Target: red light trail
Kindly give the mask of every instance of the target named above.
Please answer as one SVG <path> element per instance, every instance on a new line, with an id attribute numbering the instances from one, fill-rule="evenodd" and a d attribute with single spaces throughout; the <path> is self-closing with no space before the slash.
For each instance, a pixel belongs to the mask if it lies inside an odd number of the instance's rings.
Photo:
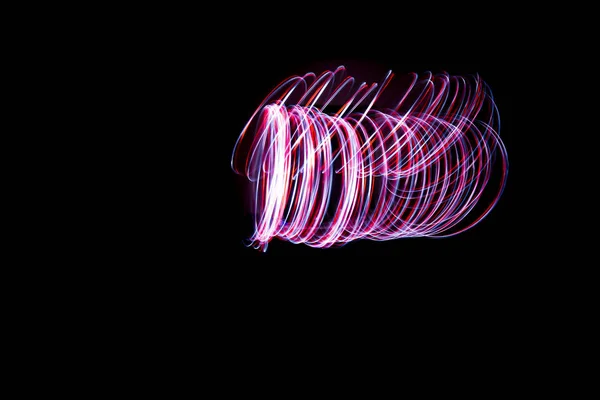
<path id="1" fill-rule="evenodd" d="M 447 73 L 410 75 L 411 83 L 398 93 L 390 108 L 381 107 L 382 95 L 395 75 L 390 71 L 381 83 L 356 85 L 355 79 L 345 75 L 346 69 L 342 65 L 334 71 L 290 77 L 278 85 L 263 101 L 251 117 L 238 138 L 232 155 L 232 169 L 251 181 L 255 234 L 248 240 L 253 247 L 266 251 L 269 242 L 274 238 L 321 248 L 341 245 L 359 239 L 380 241 L 411 237 L 448 237 L 464 232 L 482 220 L 497 203 L 504 189 L 508 172 L 508 161 L 505 147 L 499 136 L 500 118 L 490 89 L 479 76 L 451 76 Z M 498 184 L 490 185 L 493 168 L 499 172 Z M 473 216 L 475 205 L 483 201 L 485 205 Z M 493 191 L 483 199 L 484 189 Z"/>

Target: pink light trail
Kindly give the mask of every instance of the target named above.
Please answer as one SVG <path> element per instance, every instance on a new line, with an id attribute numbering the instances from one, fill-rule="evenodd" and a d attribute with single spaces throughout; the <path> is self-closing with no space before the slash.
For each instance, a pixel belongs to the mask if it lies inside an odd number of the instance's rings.
<path id="1" fill-rule="evenodd" d="M 451 76 L 447 73 L 418 75 L 411 73 L 409 86 L 400 91 L 389 108 L 380 107 L 382 94 L 395 75 L 390 71 L 381 83 L 355 85 L 355 79 L 346 75 L 345 67 L 341 66 L 334 71 L 326 71 L 317 77 L 314 73 L 288 78 L 271 91 L 255 111 L 239 136 L 233 152 L 231 164 L 234 171 L 247 177 L 251 183 L 254 220 L 254 232 L 248 244 L 265 252 L 270 241 L 275 238 L 319 248 L 338 246 L 359 239 L 380 241 L 412 237 L 449 237 L 463 232 L 479 223 L 496 205 L 505 187 L 508 171 L 507 151 L 499 136 L 500 118 L 490 89 L 479 76 Z M 499 172 L 498 183 L 490 187 L 493 165 Z M 486 203 L 476 215 L 470 215 L 479 201 Z M 493 191 L 483 201 L 484 189 Z"/>

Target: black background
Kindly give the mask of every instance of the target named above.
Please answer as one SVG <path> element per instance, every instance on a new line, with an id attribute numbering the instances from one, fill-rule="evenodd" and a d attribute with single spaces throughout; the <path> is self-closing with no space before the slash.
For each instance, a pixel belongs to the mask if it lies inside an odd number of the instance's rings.
<path id="1" fill-rule="evenodd" d="M 222 2 L 166 12 L 161 4 L 147 14 L 148 4 L 123 17 L 128 33 L 115 32 L 112 17 L 97 30 L 103 39 L 112 33 L 112 41 L 101 40 L 107 53 L 95 52 L 89 63 L 96 68 L 76 82 L 86 93 L 90 81 L 102 88 L 96 120 L 84 119 L 77 136 L 91 138 L 90 148 L 73 150 L 85 158 L 100 146 L 98 183 L 84 172 L 81 181 L 91 183 L 90 200 L 74 215 L 85 229 L 69 232 L 78 237 L 69 242 L 52 232 L 76 259 L 73 268 L 63 268 L 63 261 L 32 247 L 22 254 L 41 253 L 45 262 L 37 263 L 51 278 L 40 283 L 50 293 L 35 301 L 35 309 L 48 305 L 53 298 L 64 297 L 64 306 L 50 305 L 49 322 L 32 331 L 54 331 L 71 343 L 82 337 L 85 343 L 76 351 L 86 358 L 88 348 L 117 351 L 108 366 L 127 368 L 123 379 L 130 380 L 132 363 L 120 362 L 124 355 L 169 369 L 181 366 L 196 377 L 208 376 L 200 369 L 225 376 L 220 391 L 235 385 L 247 390 L 231 373 L 272 375 L 259 364 L 272 362 L 275 367 L 304 358 L 311 371 L 329 359 L 348 360 L 378 354 L 395 367 L 395 352 L 414 349 L 423 363 L 440 359 L 468 362 L 491 376 L 485 362 L 501 365 L 500 382 L 490 388 L 503 387 L 516 367 L 531 368 L 526 357 L 538 358 L 531 350 L 538 347 L 541 361 L 555 356 L 560 337 L 544 341 L 563 322 L 556 319 L 557 312 L 573 313 L 563 298 L 570 297 L 569 284 L 562 279 L 570 265 L 555 257 L 554 243 L 546 241 L 530 217 L 548 207 L 529 186 L 540 176 L 552 176 L 555 169 L 541 163 L 535 173 L 524 168 L 527 151 L 544 134 L 524 122 L 542 119 L 550 109 L 534 105 L 539 96 L 531 87 L 536 73 L 548 66 L 541 61 L 531 64 L 523 59 L 544 34 L 524 35 L 518 30 L 543 16 L 516 21 L 522 10 L 502 10 L 498 3 L 473 6 L 415 3 L 408 10 L 405 4 L 338 3 L 334 5 L 289 3 L 291 9 L 283 10 L 281 2 L 261 7 Z M 265 254 L 242 244 L 251 233 L 250 219 L 244 213 L 238 178 L 229 167 L 233 145 L 251 113 L 274 86 L 291 75 L 314 71 L 315 62 L 334 68 L 340 63 L 356 62 L 401 74 L 446 71 L 451 74 L 480 74 L 492 90 L 501 115 L 501 136 L 507 148 L 510 167 L 506 190 L 493 211 L 470 231 L 449 239 L 409 239 L 384 242 L 357 241 L 341 248 L 315 249 L 274 239 Z M 65 330 L 55 316 L 75 305 L 77 311 L 66 316 L 75 329 Z M 73 185 L 78 193 L 67 201 L 80 205 L 79 180 Z M 89 125 L 101 121 L 100 133 L 88 134 Z M 85 109 L 97 107 L 75 96 Z M 266 351 L 273 349 L 277 358 L 266 358 Z M 465 350 L 472 350 L 476 357 L 465 358 Z M 519 375 L 529 380 L 531 370 Z M 19 303 L 26 292 L 12 299 Z M 87 332 L 99 335 L 88 341 Z M 161 362 L 176 355 L 180 360 Z M 538 323 L 547 316 L 551 324 Z M 72 63 L 67 71 L 80 69 Z"/>
<path id="2" fill-rule="evenodd" d="M 174 346 L 185 333 L 194 337 L 183 346 L 193 343 L 225 352 L 263 351 L 257 344 L 298 332 L 304 338 L 285 343 L 288 349 L 310 337 L 326 346 L 352 334 L 374 333 L 377 338 L 388 335 L 380 352 L 388 351 L 391 343 L 407 344 L 395 336 L 407 331 L 425 338 L 428 348 L 455 331 L 466 342 L 482 340 L 487 347 L 505 351 L 509 339 L 522 342 L 524 327 L 543 313 L 555 313 L 540 288 L 555 293 L 556 287 L 543 283 L 554 271 L 538 257 L 539 237 L 529 217 L 540 203 L 530 197 L 532 174 L 524 169 L 525 143 L 534 142 L 536 133 L 522 123 L 541 116 L 531 105 L 530 75 L 537 70 L 522 59 L 528 40 L 516 33 L 513 20 L 481 10 L 470 15 L 462 7 L 453 7 L 457 15 L 447 15 L 447 9 L 418 4 L 414 10 L 364 4 L 326 9 L 312 5 L 290 10 L 240 10 L 237 5 L 226 4 L 231 10 L 207 9 L 196 12 L 180 11 L 171 19 L 162 16 L 146 20 L 148 28 L 136 26 L 134 34 L 117 47 L 123 54 L 110 53 L 109 68 L 118 77 L 119 89 L 110 94 L 110 114 L 117 110 L 128 117 L 129 125 L 116 124 L 104 130 L 122 135 L 110 144 L 121 151 L 130 168 L 115 168 L 119 178 L 111 182 L 110 200 L 89 211 L 106 210 L 105 204 L 114 204 L 113 224 L 100 234 L 98 251 L 86 255 L 106 259 L 92 272 L 81 263 L 89 284 L 77 286 L 84 292 L 94 285 L 100 288 L 99 302 L 112 301 L 125 322 L 145 317 L 156 324 L 142 333 L 172 331 Z M 449 239 L 406 239 L 384 242 L 358 241 L 339 248 L 315 249 L 274 239 L 265 254 L 242 244 L 251 233 L 251 221 L 244 213 L 238 178 L 229 167 L 234 143 L 251 114 L 271 89 L 285 78 L 315 70 L 314 64 L 326 64 L 330 67 L 355 62 L 402 74 L 446 71 L 453 75 L 479 73 L 491 88 L 501 115 L 501 136 L 507 148 L 510 167 L 505 192 L 492 212 L 470 231 Z M 357 338 L 370 348 L 377 340 Z M 255 353 L 245 359 L 252 363 L 263 355 Z M 327 335 L 327 327 L 339 327 L 338 333 Z M 343 345 L 341 351 L 353 357 L 353 350 Z M 441 347 L 456 348 L 452 338 Z M 207 333 L 214 341 L 198 339 Z M 551 259 L 554 248 L 543 251 Z M 102 168 L 113 160 L 103 159 Z"/>

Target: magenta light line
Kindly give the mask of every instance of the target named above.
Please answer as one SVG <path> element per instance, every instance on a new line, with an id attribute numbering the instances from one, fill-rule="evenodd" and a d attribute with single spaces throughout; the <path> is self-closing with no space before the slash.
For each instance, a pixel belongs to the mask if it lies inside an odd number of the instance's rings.
<path id="1" fill-rule="evenodd" d="M 464 232 L 479 223 L 496 205 L 505 187 L 508 171 L 507 151 L 499 136 L 500 118 L 491 91 L 478 75 L 465 77 L 426 73 L 422 79 L 413 73 L 408 87 L 399 92 L 392 108 L 378 107 L 382 94 L 395 75 L 390 71 L 381 84 L 356 84 L 354 78 L 345 76 L 345 67 L 341 66 L 334 71 L 290 77 L 277 86 L 256 109 L 237 140 L 231 161 L 234 172 L 245 176 L 252 184 L 254 231 L 248 244 L 265 252 L 270 241 L 275 238 L 319 248 L 338 246 L 359 239 L 380 241 L 412 237 L 448 237 Z M 484 189 L 493 191 L 480 211 L 474 216 L 474 207 L 481 201 Z M 499 170 L 499 182 L 490 187 L 492 167 Z"/>

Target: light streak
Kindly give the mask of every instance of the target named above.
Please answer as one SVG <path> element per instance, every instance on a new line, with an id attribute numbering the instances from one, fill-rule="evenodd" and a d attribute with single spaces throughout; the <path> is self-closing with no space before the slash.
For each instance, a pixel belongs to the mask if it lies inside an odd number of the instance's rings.
<path id="1" fill-rule="evenodd" d="M 505 187 L 508 171 L 507 151 L 499 135 L 500 119 L 491 91 L 479 76 L 451 76 L 447 73 L 411 75 L 411 83 L 396 96 L 391 108 L 382 108 L 378 102 L 395 75 L 390 71 L 380 84 L 361 84 L 356 87 L 354 78 L 345 76 L 345 67 L 341 66 L 334 71 L 290 77 L 277 86 L 256 109 L 237 140 L 232 157 L 232 169 L 252 182 L 254 230 L 248 244 L 265 251 L 273 237 L 324 249 L 360 239 L 380 241 L 411 237 L 449 237 L 465 231 L 481 221 L 497 203 Z M 477 215 L 471 215 L 486 189 L 493 192 Z M 490 188 L 493 166 L 501 178 Z"/>

